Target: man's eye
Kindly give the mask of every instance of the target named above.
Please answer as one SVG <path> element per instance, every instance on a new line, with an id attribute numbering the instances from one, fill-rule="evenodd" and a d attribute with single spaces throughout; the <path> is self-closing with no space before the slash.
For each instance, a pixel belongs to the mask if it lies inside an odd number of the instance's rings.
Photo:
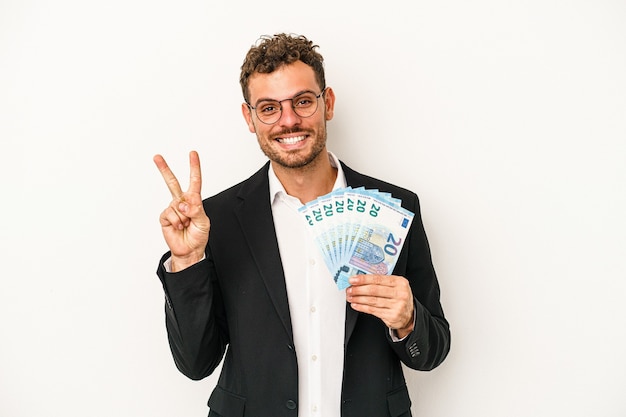
<path id="1" fill-rule="evenodd" d="M 276 103 L 267 103 L 269 104 L 265 104 L 258 106 L 257 110 L 262 113 L 273 113 L 279 110 L 280 109 L 280 105 Z"/>
<path id="2" fill-rule="evenodd" d="M 311 106 L 314 102 L 313 98 L 307 95 L 307 96 L 300 97 L 295 100 L 295 106 L 298 107 L 307 107 Z"/>

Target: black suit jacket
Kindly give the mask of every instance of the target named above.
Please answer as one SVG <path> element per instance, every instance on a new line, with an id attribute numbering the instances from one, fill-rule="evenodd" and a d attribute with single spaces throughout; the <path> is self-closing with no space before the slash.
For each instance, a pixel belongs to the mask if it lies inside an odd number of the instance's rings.
<path id="1" fill-rule="evenodd" d="M 293 339 L 286 287 L 269 198 L 268 163 L 248 179 L 204 201 L 204 207 L 211 221 L 210 237 L 205 260 L 179 273 L 166 273 L 162 262 L 171 255 L 165 253 L 157 271 L 166 292 L 166 324 L 171 351 L 178 369 L 191 379 L 198 380 L 210 375 L 224 358 L 219 380 L 209 399 L 210 416 L 237 417 L 259 417 L 298 416 L 298 368 Z M 348 185 L 385 191 L 402 200 L 402 206 L 416 214 L 393 273 L 409 279 L 415 299 L 416 321 L 415 330 L 401 342 L 393 342 L 384 323 L 376 317 L 356 312 L 346 303 L 344 375 L 343 379 L 341 417 L 409 417 L 411 404 L 401 365 L 420 370 L 431 370 L 441 363 L 449 351 L 450 331 L 439 301 L 439 288 L 421 219 L 418 197 L 412 192 L 356 172 L 342 164 Z"/>

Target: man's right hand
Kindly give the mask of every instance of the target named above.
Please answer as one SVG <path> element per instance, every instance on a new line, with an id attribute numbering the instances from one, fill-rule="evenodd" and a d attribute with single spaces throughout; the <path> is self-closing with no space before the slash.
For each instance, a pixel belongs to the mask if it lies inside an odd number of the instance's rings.
<path id="1" fill-rule="evenodd" d="M 160 222 L 165 240 L 171 252 L 171 272 L 178 272 L 200 261 L 204 256 L 209 237 L 210 221 L 203 208 L 201 193 L 201 187 L 202 181 L 199 157 L 197 152 L 193 151 L 189 153 L 190 167 L 190 181 L 188 190 L 183 192 L 178 181 L 161 155 L 155 155 L 153 159 L 164 179 L 173 198 L 171 204 L 160 214 Z"/>

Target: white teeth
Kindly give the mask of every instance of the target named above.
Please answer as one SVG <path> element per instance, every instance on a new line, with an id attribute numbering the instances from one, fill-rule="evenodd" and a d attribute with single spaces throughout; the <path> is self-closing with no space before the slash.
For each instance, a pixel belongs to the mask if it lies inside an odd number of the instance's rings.
<path id="1" fill-rule="evenodd" d="M 279 138 L 278 139 L 279 142 L 285 144 L 294 144 L 305 139 L 305 136 L 296 136 L 298 137 Z"/>

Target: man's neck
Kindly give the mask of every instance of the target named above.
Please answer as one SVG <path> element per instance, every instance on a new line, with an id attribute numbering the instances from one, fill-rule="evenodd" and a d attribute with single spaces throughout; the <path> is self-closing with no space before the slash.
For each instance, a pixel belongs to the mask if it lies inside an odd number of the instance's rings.
<path id="1" fill-rule="evenodd" d="M 332 166 L 330 162 L 328 153 L 324 150 L 317 158 L 305 167 L 297 168 L 289 168 L 281 166 L 272 162 L 273 169 L 276 175 L 288 194 L 299 199 L 301 203 L 305 204 L 315 199 L 332 191 L 334 185 L 337 177 L 337 169 Z"/>

